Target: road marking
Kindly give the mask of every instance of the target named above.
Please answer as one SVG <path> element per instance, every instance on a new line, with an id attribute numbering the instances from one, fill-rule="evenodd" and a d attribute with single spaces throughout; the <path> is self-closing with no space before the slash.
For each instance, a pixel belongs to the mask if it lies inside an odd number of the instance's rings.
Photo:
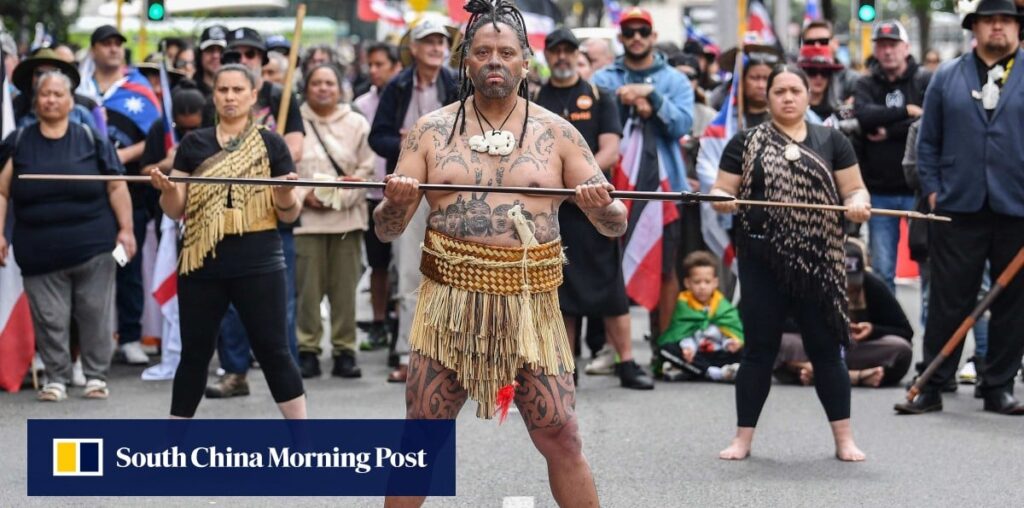
<path id="1" fill-rule="evenodd" d="M 534 497 L 504 497 L 503 500 L 502 508 L 534 508 Z"/>

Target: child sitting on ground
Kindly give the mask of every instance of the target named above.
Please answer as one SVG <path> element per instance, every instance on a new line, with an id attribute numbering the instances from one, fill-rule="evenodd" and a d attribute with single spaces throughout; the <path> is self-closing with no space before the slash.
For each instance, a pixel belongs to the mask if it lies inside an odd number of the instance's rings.
<path id="1" fill-rule="evenodd" d="M 718 263 L 714 256 L 704 250 L 690 253 L 683 261 L 685 291 L 680 294 L 669 326 L 658 340 L 659 354 L 663 362 L 663 375 L 666 380 L 706 379 L 727 382 L 733 381 L 738 370 L 743 339 L 742 325 L 738 311 L 718 289 Z"/>

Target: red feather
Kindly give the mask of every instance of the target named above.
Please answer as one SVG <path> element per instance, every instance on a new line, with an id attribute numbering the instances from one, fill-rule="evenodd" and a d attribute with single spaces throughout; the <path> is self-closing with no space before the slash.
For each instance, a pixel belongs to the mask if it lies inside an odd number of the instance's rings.
<path id="1" fill-rule="evenodd" d="M 499 414 L 499 424 L 504 423 L 511 405 L 514 399 L 515 391 L 518 386 L 518 382 L 514 381 L 514 382 L 499 389 L 496 399 L 496 409 Z"/>

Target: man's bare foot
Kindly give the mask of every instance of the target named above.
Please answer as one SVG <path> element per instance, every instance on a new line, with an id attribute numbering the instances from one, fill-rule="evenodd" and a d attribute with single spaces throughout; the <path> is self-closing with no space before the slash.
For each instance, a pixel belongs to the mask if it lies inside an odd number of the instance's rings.
<path id="1" fill-rule="evenodd" d="M 866 458 L 866 454 L 858 448 L 852 440 L 844 440 L 844 441 L 836 443 L 836 456 L 840 461 L 857 462 L 864 461 Z"/>
<path id="2" fill-rule="evenodd" d="M 802 385 L 807 386 L 814 384 L 814 374 L 812 365 L 808 363 L 800 368 L 799 377 L 800 381 Z"/>
<path id="3" fill-rule="evenodd" d="M 879 387 L 884 377 L 884 368 L 880 366 L 875 368 L 864 369 L 859 372 L 859 384 L 863 386 L 874 387 Z"/>
<path id="4" fill-rule="evenodd" d="M 731 442 L 730 446 L 720 452 L 719 457 L 723 460 L 743 460 L 750 456 L 750 442 L 739 437 L 735 437 Z"/>

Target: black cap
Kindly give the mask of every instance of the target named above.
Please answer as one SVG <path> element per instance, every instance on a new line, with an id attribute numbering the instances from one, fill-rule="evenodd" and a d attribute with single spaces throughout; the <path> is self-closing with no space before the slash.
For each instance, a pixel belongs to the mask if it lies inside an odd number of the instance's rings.
<path id="1" fill-rule="evenodd" d="M 262 64 L 265 65 L 270 62 L 267 53 L 267 47 L 264 37 L 257 31 L 248 27 L 242 27 L 231 31 L 228 34 L 227 50 L 222 58 L 222 62 L 226 58 L 231 59 L 227 53 L 238 53 L 237 48 L 244 46 L 255 48 L 262 52 Z"/>
<path id="2" fill-rule="evenodd" d="M 200 37 L 199 48 L 202 51 L 213 46 L 218 46 L 223 49 L 227 46 L 228 32 L 227 28 L 222 25 L 211 25 L 203 30 Z"/>
<path id="3" fill-rule="evenodd" d="M 561 43 L 567 43 L 575 49 L 579 48 L 580 44 L 578 40 L 572 32 L 572 31 L 564 27 L 559 27 L 545 37 L 545 49 L 550 49 Z"/>
<path id="4" fill-rule="evenodd" d="M 891 20 L 887 20 L 879 23 L 874 26 L 872 37 L 872 41 L 885 40 L 895 40 L 910 43 L 909 35 L 905 27 L 899 21 Z"/>
<path id="5" fill-rule="evenodd" d="M 95 29 L 90 38 L 90 45 L 94 45 L 99 42 L 115 37 L 119 38 L 122 43 L 127 41 L 126 37 L 119 32 L 113 25 L 103 25 Z"/>
<path id="6" fill-rule="evenodd" d="M 866 257 L 864 248 L 862 243 L 852 240 L 848 240 L 845 244 L 845 269 L 847 276 L 848 283 L 857 285 L 863 283 L 864 274 L 866 267 Z"/>
<path id="7" fill-rule="evenodd" d="M 964 16 L 961 27 L 970 31 L 977 16 L 981 16 L 1004 15 L 1014 17 L 1021 23 L 1022 17 L 1019 13 L 1013 0 L 980 0 L 973 12 L 960 12 Z"/>

